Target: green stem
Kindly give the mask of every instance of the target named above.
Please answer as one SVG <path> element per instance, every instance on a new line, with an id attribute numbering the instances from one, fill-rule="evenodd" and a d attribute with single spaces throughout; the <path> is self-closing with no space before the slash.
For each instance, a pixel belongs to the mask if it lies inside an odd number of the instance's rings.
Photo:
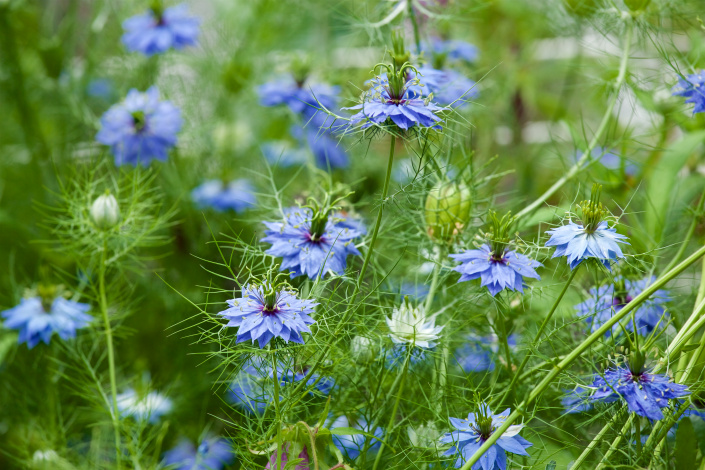
<path id="1" fill-rule="evenodd" d="M 412 24 L 416 49 L 417 54 L 421 55 L 421 44 L 417 18 L 413 6 L 413 2 L 409 0 L 407 3 L 408 5 L 408 12 L 410 20 Z"/>
<path id="2" fill-rule="evenodd" d="M 403 369 L 401 372 L 401 377 L 398 390 L 397 395 L 384 436 L 388 440 L 389 440 L 395 421 L 397 411 L 400 403 L 404 388 L 405 381 L 407 373 L 413 346 L 409 346 Z M 385 443 L 381 441 L 381 445 L 374 462 L 372 470 L 377 470 L 382 455 L 385 447 Z"/>
<path id="3" fill-rule="evenodd" d="M 112 399 L 112 407 L 111 416 L 114 428 L 115 440 L 117 469 L 121 469 L 121 457 L 119 413 L 117 403 L 117 384 L 114 351 L 113 336 L 110 320 L 108 314 L 108 306 L 105 282 L 107 247 L 107 241 L 104 235 L 98 279 L 99 285 L 99 297 L 100 307 L 104 324 L 106 338 L 108 358 L 110 383 Z"/>
<path id="4" fill-rule="evenodd" d="M 697 251 L 670 271 L 666 273 L 643 291 L 587 338 L 561 361 L 553 366 L 551 370 L 537 386 L 533 389 L 529 395 L 505 421 L 465 463 L 460 470 L 469 470 L 480 458 L 518 418 L 524 414 L 529 406 L 554 382 L 556 377 L 577 359 L 617 323 L 627 316 L 658 290 L 698 260 L 705 255 L 705 246 Z"/>
<path id="5" fill-rule="evenodd" d="M 629 430 L 631 426 L 633 420 L 636 415 L 632 414 L 627 420 L 625 424 L 619 433 L 610 446 L 610 447 L 601 460 L 599 464 L 596 469 L 597 470 L 604 468 L 611 457 L 617 449 L 623 437 Z"/>
<path id="6" fill-rule="evenodd" d="M 641 456 L 642 450 L 641 431 L 640 420 L 636 413 L 633 413 L 635 429 L 636 446 L 637 458 L 638 460 Z"/>
<path id="7" fill-rule="evenodd" d="M 441 267 L 444 259 L 445 250 L 442 245 L 437 245 L 437 256 L 432 277 L 432 281 L 425 301 L 424 308 L 425 312 L 428 314 L 432 305 L 436 289 L 437 289 Z"/>
<path id="8" fill-rule="evenodd" d="M 562 290 L 553 305 L 547 316 L 546 316 L 533 340 L 533 347 L 537 348 L 542 335 L 544 331 L 556 310 L 567 290 L 571 284 L 580 266 L 579 266 L 572 270 L 570 275 Z M 528 362 L 530 355 L 527 353 L 515 373 L 510 384 L 507 388 L 499 403 L 503 403 L 514 387 L 525 367 Z"/>
<path id="9" fill-rule="evenodd" d="M 624 43 L 624 48 L 619 71 L 615 86 L 615 92 L 611 100 L 596 132 L 584 153 L 574 166 L 571 167 L 564 176 L 557 181 L 537 199 L 531 204 L 519 212 L 516 216 L 517 220 L 531 213 L 539 207 L 565 184 L 578 174 L 578 173 L 587 166 L 583 166 L 590 160 L 588 165 L 594 162 L 591 158 L 591 153 L 597 146 L 611 119 L 613 110 L 617 102 L 619 95 L 619 91 L 626 79 L 627 71 L 627 66 L 630 53 L 633 27 L 633 23 L 629 20 L 627 21 Z"/>
<path id="10" fill-rule="evenodd" d="M 680 246 L 678 251 L 671 261 L 663 271 L 668 271 L 680 261 L 686 249 L 689 242 L 693 235 L 697 225 L 698 220 L 705 204 L 705 194 L 702 194 L 698 203 L 694 216 L 687 233 L 686 237 Z"/>
<path id="11" fill-rule="evenodd" d="M 622 414 L 621 410 L 614 414 L 614 415 L 611 419 L 598 433 L 575 461 L 571 467 L 571 470 L 578 470 L 582 465 L 591 452 L 602 439 L 604 436 L 613 426 L 618 421 Z"/>
<path id="12" fill-rule="evenodd" d="M 496 302 L 497 310 L 497 317 L 496 321 L 497 329 L 497 333 L 501 344 L 505 354 L 505 359 L 507 363 L 507 370 L 510 375 L 512 375 L 512 365 L 511 350 L 508 343 L 508 336 L 506 326 L 504 319 L 504 313 L 501 307 L 501 301 Z M 509 309 L 509 305 L 507 304 L 507 305 Z"/>
<path id="13" fill-rule="evenodd" d="M 277 434 L 276 443 L 277 447 L 276 452 L 276 458 L 274 470 L 279 470 L 283 467 L 281 466 L 282 448 L 282 425 L 279 396 L 280 398 L 280 390 L 277 371 L 277 366 L 276 355 L 270 344 L 270 350 L 272 354 L 273 379 L 274 381 L 274 400 L 277 423 Z"/>
<path id="14" fill-rule="evenodd" d="M 446 377 L 447 372 L 446 367 L 447 354 L 448 348 L 447 343 L 442 336 L 441 341 L 442 345 L 441 349 L 442 353 L 440 357 L 440 362 L 434 371 L 432 387 L 436 396 L 435 397 L 436 411 L 440 413 L 442 405 L 443 391 L 445 387 Z M 445 247 L 440 244 L 436 246 L 437 252 L 436 264 L 434 268 L 431 285 L 424 305 L 424 311 L 428 314 L 431 308 L 439 280 L 439 276 L 445 253 Z"/>

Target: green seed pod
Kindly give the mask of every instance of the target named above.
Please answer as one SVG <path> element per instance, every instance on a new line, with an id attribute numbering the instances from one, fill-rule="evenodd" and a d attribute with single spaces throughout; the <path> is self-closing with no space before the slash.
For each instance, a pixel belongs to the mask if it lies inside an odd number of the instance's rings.
<path id="1" fill-rule="evenodd" d="M 624 0 L 625 5 L 632 11 L 637 12 L 635 11 L 640 11 L 646 9 L 650 3 L 650 0 Z"/>
<path id="2" fill-rule="evenodd" d="M 464 183 L 442 181 L 437 184 L 429 191 L 425 205 L 425 217 L 428 236 L 434 241 L 450 243 L 464 228 L 470 219 L 471 197 L 470 191 Z"/>

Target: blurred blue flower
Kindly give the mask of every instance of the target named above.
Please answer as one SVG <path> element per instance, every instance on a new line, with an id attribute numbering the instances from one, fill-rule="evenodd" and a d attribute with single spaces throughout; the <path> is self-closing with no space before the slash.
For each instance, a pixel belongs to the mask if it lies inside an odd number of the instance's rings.
<path id="1" fill-rule="evenodd" d="M 333 434 L 333 442 L 340 452 L 351 460 L 355 460 L 361 453 L 364 449 L 366 440 L 369 440 L 368 454 L 377 452 L 381 445 L 381 440 L 369 438 L 362 434 L 346 435 L 339 435 Z M 378 438 L 381 439 L 384 432 L 382 428 L 378 426 L 372 433 L 370 424 L 363 418 L 359 417 L 353 425 L 345 415 L 341 415 L 330 423 L 327 428 L 332 430 L 336 428 L 352 428 L 361 430 Z"/>
<path id="2" fill-rule="evenodd" d="M 273 369 L 271 363 L 259 357 L 253 357 L 245 363 L 229 386 L 228 391 L 229 401 L 233 403 L 246 411 L 257 413 L 263 412 L 271 402 L 274 393 L 273 380 Z M 277 378 L 281 388 L 287 384 L 287 378 L 292 376 L 291 371 L 281 362 L 277 368 Z"/>
<path id="3" fill-rule="evenodd" d="M 231 464 L 234 460 L 234 452 L 231 444 L 228 440 L 218 437 L 203 438 L 197 449 L 189 439 L 182 439 L 175 447 L 164 454 L 163 464 L 174 470 L 220 470 L 225 466 Z"/>
<path id="4" fill-rule="evenodd" d="M 478 55 L 478 51 L 476 46 L 461 40 L 445 40 L 433 36 L 429 42 L 425 42 L 422 46 L 422 50 L 433 55 L 444 57 L 453 61 L 461 60 L 469 62 L 476 62 Z"/>
<path id="5" fill-rule="evenodd" d="M 86 87 L 86 91 L 89 96 L 97 98 L 102 98 L 106 99 L 112 96 L 115 89 L 112 80 L 105 78 L 97 78 L 91 80 Z"/>
<path id="6" fill-rule="evenodd" d="M 391 292 L 398 292 L 401 299 L 408 297 L 409 299 L 417 302 L 424 299 L 428 294 L 430 290 L 429 286 L 425 284 L 417 284 L 410 282 L 403 282 L 397 286 L 390 286 Z"/>
<path id="7" fill-rule="evenodd" d="M 469 100 L 476 97 L 479 93 L 477 85 L 474 81 L 453 70 L 448 69 L 438 70 L 428 66 L 419 68 L 420 75 L 419 81 L 425 86 L 419 89 L 423 90 L 422 95 L 427 96 L 432 92 L 434 101 L 441 105 L 445 106 L 462 107 L 467 105 Z"/>
<path id="8" fill-rule="evenodd" d="M 307 153 L 305 149 L 301 147 L 292 147 L 291 144 L 285 141 L 272 141 L 262 144 L 261 149 L 267 161 L 270 165 L 278 166 L 284 168 L 300 165 L 305 165 L 308 159 Z"/>
<path id="9" fill-rule="evenodd" d="M 612 170 L 620 170 L 622 166 L 622 157 L 613 150 L 607 150 L 601 147 L 596 147 L 591 152 L 591 158 L 595 159 L 599 158 L 602 165 L 606 168 Z M 639 169 L 637 165 L 629 161 L 625 161 L 624 166 L 624 171 L 626 175 L 634 176 L 638 173 Z M 582 151 L 575 151 L 573 159 L 576 164 L 584 154 Z"/>
<path id="10" fill-rule="evenodd" d="M 226 185 L 222 180 L 216 179 L 207 180 L 192 191 L 191 195 L 195 204 L 200 207 L 210 207 L 218 211 L 234 210 L 239 213 L 256 204 L 256 198 L 254 194 L 254 188 L 249 180 L 243 178 L 232 181 Z"/>
<path id="11" fill-rule="evenodd" d="M 671 382 L 669 376 L 658 374 L 654 374 L 643 368 L 633 371 L 625 365 L 606 370 L 603 377 L 596 373 L 592 386 L 596 391 L 590 398 L 594 401 L 604 401 L 609 402 L 614 401 L 621 397 L 626 401 L 629 409 L 638 415 L 646 417 L 652 420 L 659 420 L 663 418 L 661 409 L 669 406 L 669 400 L 686 396 L 690 393 L 687 386 Z"/>
<path id="12" fill-rule="evenodd" d="M 55 297 L 47 311 L 44 307 L 40 297 L 21 299 L 20 304 L 2 312 L 2 316 L 5 320 L 3 324 L 4 328 L 19 330 L 18 344 L 27 343 L 27 347 L 31 349 L 41 341 L 48 345 L 51 337 L 55 332 L 64 340 L 74 338 L 78 329 L 86 327 L 94 318 L 86 313 L 90 309 L 90 305 L 67 300 L 62 297 Z"/>
<path id="13" fill-rule="evenodd" d="M 326 272 L 331 271 L 339 275 L 344 273 L 346 265 L 346 259 L 348 255 L 360 255 L 353 241 L 365 233 L 358 230 L 351 229 L 346 225 L 346 218 L 333 215 L 319 218 L 314 220 L 314 215 L 311 209 L 294 207 L 285 210 L 285 218 L 283 222 L 264 222 L 267 228 L 265 237 L 260 241 L 273 244 L 265 253 L 283 258 L 280 270 L 291 270 L 291 278 L 302 275 L 306 275 L 312 279 L 324 276 Z"/>
<path id="14" fill-rule="evenodd" d="M 649 277 L 636 281 L 626 280 L 618 276 L 614 278 L 615 284 L 605 285 L 590 289 L 590 298 L 574 307 L 580 317 L 585 316 L 591 332 L 595 331 L 609 320 L 627 304 L 655 281 L 656 277 Z M 659 289 L 641 304 L 633 313 L 638 333 L 642 335 L 649 335 L 658 325 L 662 327 L 669 317 L 664 304 L 670 300 L 668 291 Z M 611 330 L 606 332 L 606 336 L 617 334 L 622 330 L 618 323 Z M 634 324 L 630 315 L 624 326 L 629 331 L 633 331 Z"/>
<path id="15" fill-rule="evenodd" d="M 268 284 L 261 286 L 250 284 L 243 290 L 242 297 L 226 301 L 230 308 L 218 313 L 229 321 L 225 326 L 232 327 L 238 327 L 237 338 L 237 343 L 249 340 L 253 342 L 257 340 L 260 348 L 264 348 L 272 338 L 278 337 L 284 340 L 303 344 L 302 332 L 310 333 L 309 325 L 316 322 L 309 315 L 319 303 L 308 299 L 299 299 L 294 292 Z"/>
<path id="16" fill-rule="evenodd" d="M 545 247 L 555 246 L 556 248 L 552 258 L 565 256 L 572 270 L 587 258 L 594 258 L 602 262 L 609 270 L 610 261 L 625 258 L 618 243 L 630 244 L 623 240 L 628 237 L 617 233 L 615 228 L 609 228 L 607 221 L 601 221 L 594 230 L 569 220 L 568 224 L 545 232 L 552 237 L 546 242 Z"/>
<path id="17" fill-rule="evenodd" d="M 352 107 L 341 108 L 348 110 L 361 110 L 350 118 L 349 128 L 362 123 L 361 129 L 367 128 L 373 125 L 380 125 L 389 120 L 403 130 L 407 130 L 415 126 L 430 127 L 440 130 L 442 118 L 437 115 L 446 110 L 432 102 L 423 99 L 413 88 L 419 84 L 416 78 L 407 80 L 401 89 L 397 92 L 390 87 L 387 78 L 377 77 L 371 81 L 370 89 L 363 95 L 362 103 Z"/>
<path id="18" fill-rule="evenodd" d="M 328 132 L 317 131 L 312 128 L 306 128 L 305 134 L 307 142 L 315 158 L 316 166 L 323 169 L 328 169 L 345 168 L 349 166 L 349 159 L 344 147 L 341 143 Z"/>
<path id="19" fill-rule="evenodd" d="M 166 8 L 161 11 L 157 8 L 153 8 L 142 14 L 131 17 L 123 22 L 124 34 L 121 39 L 129 52 L 140 52 L 147 56 L 165 52 L 170 48 L 179 49 L 196 44 L 199 33 L 199 19 L 189 15 L 188 8 L 184 3 L 176 6 Z"/>
<path id="20" fill-rule="evenodd" d="M 153 85 L 144 94 L 134 89 L 130 90 L 124 101 L 113 106 L 101 117 L 101 128 L 96 137 L 97 141 L 110 146 L 115 158 L 116 165 L 130 164 L 135 165 L 142 163 L 147 164 L 154 159 L 162 161 L 167 160 L 167 150 L 177 144 L 176 135 L 181 128 L 182 122 L 180 110 L 169 101 L 159 101 L 159 89 Z"/>
<path id="21" fill-rule="evenodd" d="M 488 405 L 484 404 L 480 405 L 478 413 L 469 413 L 467 419 L 450 418 L 450 423 L 455 429 L 441 438 L 440 443 L 453 444 L 443 455 L 449 456 L 459 454 L 458 458 L 455 463 L 455 468 L 460 468 L 504 422 L 510 413 L 510 408 L 497 415 L 493 415 Z M 475 470 L 485 470 L 506 469 L 507 463 L 506 452 L 527 456 L 526 448 L 531 447 L 533 444 L 518 435 L 524 425 L 511 425 L 498 439 L 480 458 L 471 468 Z"/>
<path id="22" fill-rule="evenodd" d="M 589 398 L 590 389 L 587 389 L 581 386 L 578 386 L 571 390 L 565 390 L 566 394 L 561 399 L 561 403 L 565 410 L 565 414 L 574 414 L 588 411 L 592 408 L 592 404 L 589 402 L 590 396 Z"/>
<path id="23" fill-rule="evenodd" d="M 172 408 L 172 401 L 167 397 L 155 391 L 148 392 L 146 395 L 140 395 L 134 389 L 130 388 L 121 393 L 116 396 L 118 410 L 121 417 L 131 417 L 139 421 L 147 421 L 151 423 L 155 423 L 164 415 L 170 412 Z"/>
<path id="24" fill-rule="evenodd" d="M 277 80 L 266 83 L 258 87 L 257 91 L 260 98 L 261 105 L 269 107 L 273 106 L 286 105 L 296 114 L 301 116 L 305 125 L 310 126 L 316 130 L 331 124 L 328 114 L 319 110 L 321 104 L 328 109 L 334 109 L 337 104 L 337 97 L 340 92 L 339 87 L 332 86 L 325 84 L 299 83 L 290 75 L 286 75 Z"/>
<path id="25" fill-rule="evenodd" d="M 402 366 L 406 360 L 407 354 L 410 354 L 409 361 L 409 365 L 412 366 L 423 363 L 427 357 L 425 348 L 415 347 L 411 346 L 411 350 L 409 353 L 409 345 L 405 344 L 393 344 L 386 352 L 384 356 L 385 363 L 384 364 L 387 369 L 391 370 Z"/>
<path id="26" fill-rule="evenodd" d="M 455 358 L 465 373 L 475 372 L 492 371 L 495 369 L 495 359 L 499 351 L 499 340 L 497 336 L 493 334 L 485 336 L 479 336 L 475 334 L 470 334 L 462 345 L 455 350 Z M 511 334 L 507 339 L 511 350 L 517 346 L 517 334 Z"/>
<path id="27" fill-rule="evenodd" d="M 460 282 L 481 278 L 481 286 L 487 286 L 491 295 L 495 295 L 504 289 L 515 290 L 523 293 L 524 277 L 541 279 L 534 269 L 543 265 L 540 263 L 512 250 L 506 249 L 500 258 L 495 257 L 488 244 L 483 244 L 479 249 L 467 250 L 459 254 L 451 254 L 450 257 L 462 263 L 453 269 L 461 273 Z"/>
<path id="28" fill-rule="evenodd" d="M 314 386 L 318 390 L 324 395 L 329 395 L 332 391 L 336 389 L 336 385 L 335 381 L 332 377 L 324 376 L 322 377 L 318 374 L 314 373 L 309 379 L 306 383 L 307 386 Z M 302 380 L 306 377 L 306 371 L 301 372 L 297 372 L 294 376 L 294 381 L 298 382 Z"/>
<path id="29" fill-rule="evenodd" d="M 703 88 L 705 84 L 705 71 L 701 71 L 698 73 L 689 75 L 680 79 L 678 83 L 672 88 L 672 94 L 675 96 L 679 96 L 687 98 L 685 102 L 695 104 L 693 114 L 703 112 L 705 112 L 705 89 Z"/>

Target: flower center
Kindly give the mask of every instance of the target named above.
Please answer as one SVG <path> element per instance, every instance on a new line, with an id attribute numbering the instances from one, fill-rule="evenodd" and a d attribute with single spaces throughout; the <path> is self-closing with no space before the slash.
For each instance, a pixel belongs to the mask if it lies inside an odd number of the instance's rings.
<path id="1" fill-rule="evenodd" d="M 476 424 L 471 427 L 475 430 L 480 437 L 482 441 L 486 440 L 490 437 L 494 430 L 494 427 L 492 423 L 492 416 L 479 416 L 479 412 L 476 418 Z"/>
<path id="2" fill-rule="evenodd" d="M 136 111 L 132 113 L 133 123 L 135 130 L 139 133 L 145 129 L 146 125 L 146 119 L 145 115 L 143 111 Z"/>
<path id="3" fill-rule="evenodd" d="M 590 200 L 583 201 L 579 206 L 579 208 L 582 214 L 582 224 L 586 233 L 590 234 L 595 232 L 608 213 L 608 212 L 599 201 L 601 192 L 601 185 L 594 184 L 593 186 Z"/>
<path id="4" fill-rule="evenodd" d="M 40 284 L 37 289 L 39 296 L 41 300 L 42 307 L 45 313 L 50 313 L 54 301 L 58 294 L 58 290 L 56 286 L 50 285 L 46 285 Z"/>

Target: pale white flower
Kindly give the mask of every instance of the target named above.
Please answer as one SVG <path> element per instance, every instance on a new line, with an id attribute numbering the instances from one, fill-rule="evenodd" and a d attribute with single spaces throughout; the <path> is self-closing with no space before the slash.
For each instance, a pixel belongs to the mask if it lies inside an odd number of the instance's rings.
<path id="1" fill-rule="evenodd" d="M 431 348 L 436 344 L 432 342 L 438 339 L 443 326 L 435 327 L 435 317 L 427 317 L 424 307 L 420 305 L 415 307 L 404 301 L 401 305 L 393 310 L 391 318 L 386 319 L 392 341 L 398 344 L 408 344 L 422 348 Z"/>
<path id="2" fill-rule="evenodd" d="M 117 396 L 117 405 L 119 412 L 122 417 L 130 416 L 137 420 L 147 420 L 151 422 L 155 422 L 163 415 L 168 413 L 172 407 L 172 401 L 167 397 L 155 391 L 150 392 L 143 396 L 137 394 L 134 389 L 129 389 Z"/>
<path id="3" fill-rule="evenodd" d="M 437 442 L 441 434 L 432 420 L 427 423 L 416 427 L 409 426 L 407 429 L 408 436 L 411 443 L 414 447 L 427 448 L 434 448 L 437 446 Z"/>

